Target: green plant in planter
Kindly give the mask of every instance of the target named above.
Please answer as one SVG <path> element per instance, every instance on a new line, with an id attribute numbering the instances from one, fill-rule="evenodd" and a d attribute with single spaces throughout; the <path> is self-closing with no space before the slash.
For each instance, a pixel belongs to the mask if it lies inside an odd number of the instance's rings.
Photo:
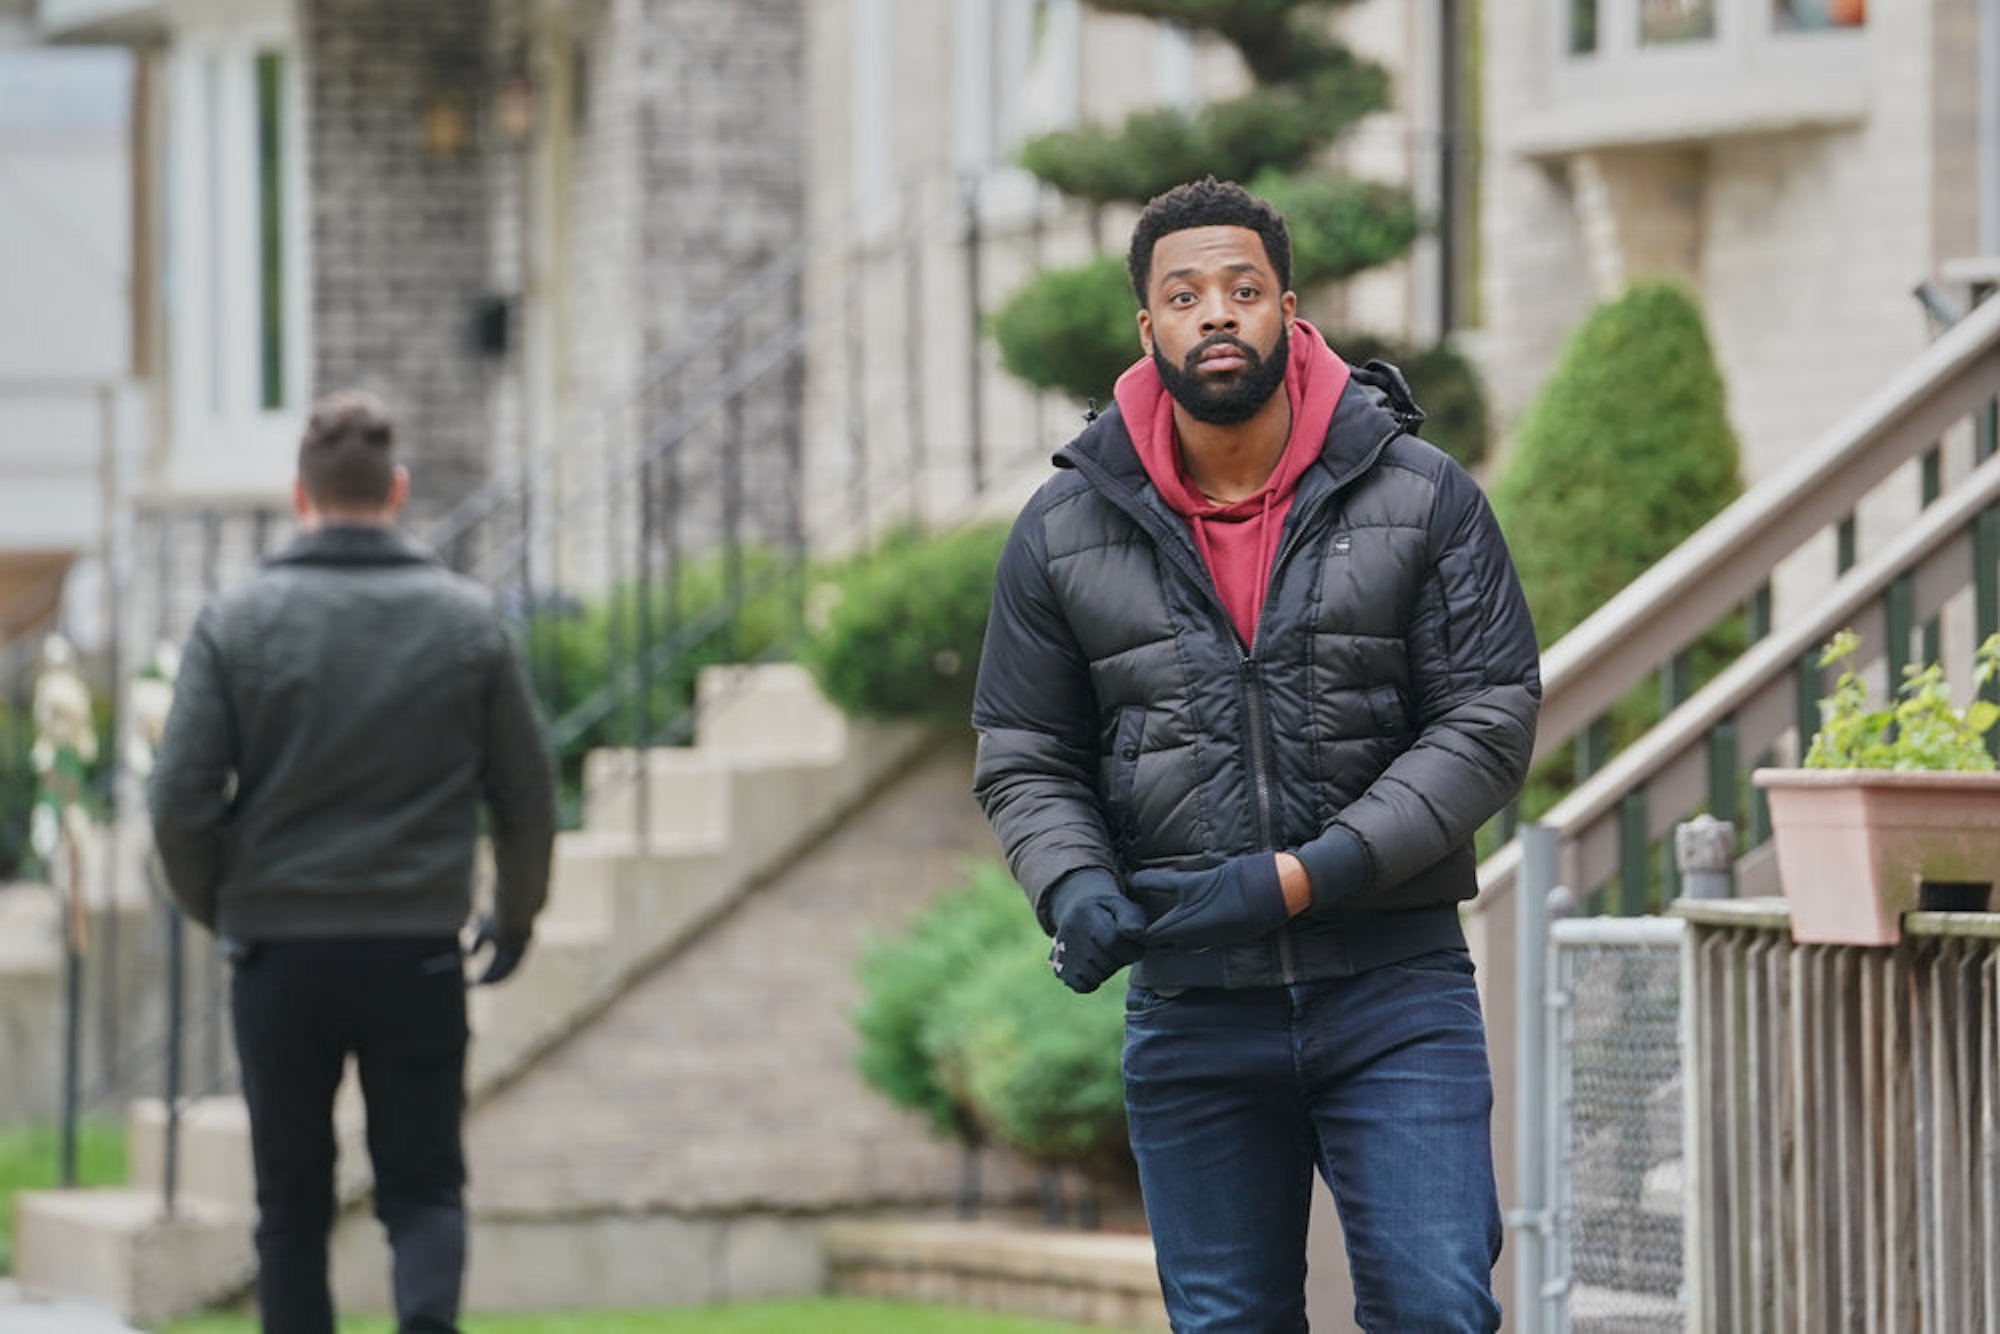
<path id="1" fill-rule="evenodd" d="M 1821 723 L 1803 763 L 1803 768 L 1980 772 L 1996 770 L 1995 760 L 1986 744 L 1986 735 L 2000 719 L 2000 705 L 1978 695 L 2000 672 L 2000 633 L 1989 637 L 1975 652 L 1974 699 L 1962 709 L 1953 704 L 1950 689 L 1938 663 L 1907 666 L 1897 700 L 1881 708 L 1871 708 L 1866 688 L 1851 663 L 1861 641 L 1853 630 L 1842 630 L 1830 640 L 1819 659 L 1822 668 L 1838 663 L 1846 664 L 1830 695 L 1820 701 Z"/>

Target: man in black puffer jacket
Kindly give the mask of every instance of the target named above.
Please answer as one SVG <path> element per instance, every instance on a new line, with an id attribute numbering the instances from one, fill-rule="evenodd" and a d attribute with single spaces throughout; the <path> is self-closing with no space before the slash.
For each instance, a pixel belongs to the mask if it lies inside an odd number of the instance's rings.
<path id="1" fill-rule="evenodd" d="M 293 501 L 302 535 L 253 577 L 205 606 L 188 642 L 149 791 L 156 841 L 171 894 L 199 924 L 219 934 L 232 961 L 231 1010 L 250 1124 L 259 1216 L 257 1298 L 269 1334 L 333 1334 L 327 1242 L 335 1212 L 332 1107 L 347 1055 L 355 1056 L 365 1101 L 375 1204 L 394 1254 L 393 1291 L 400 1331 L 454 1331 L 465 1260 L 462 1133 L 467 1025 L 460 929 L 469 917 L 480 807 L 489 814 L 497 886 L 473 948 L 493 947 L 479 980 L 498 983 L 521 961 L 546 892 L 555 821 L 553 766 L 517 651 L 488 594 L 395 530 L 409 477 L 394 461 L 392 421 L 376 397 L 348 389 L 321 398 L 303 435 Z"/>
<path id="2" fill-rule="evenodd" d="M 1491 1077 L 1458 906 L 1476 893 L 1473 834 L 1517 793 L 1531 752 L 1540 686 L 1535 638 L 1505 545 L 1480 490 L 1450 458 L 1412 434 L 1422 417 L 1393 367 L 1347 367 L 1296 313 L 1284 220 L 1236 186 L 1205 179 L 1155 198 L 1136 224 L 1129 259 L 1143 358 L 1118 381 L 1115 404 L 1054 458 L 1059 469 L 1022 510 L 1001 557 L 972 718 L 980 736 L 975 790 L 1052 943 L 1051 966 L 1062 982 L 1087 993 L 1130 962 L 1124 1065 L 1128 1121 L 1169 1313 L 1177 1331 L 1301 1331 L 1310 1174 L 1317 1165 L 1341 1209 L 1361 1325 L 1370 1330 L 1495 1330 L 1500 1319 L 1489 1280 L 1502 1237 L 1490 1152 Z"/>

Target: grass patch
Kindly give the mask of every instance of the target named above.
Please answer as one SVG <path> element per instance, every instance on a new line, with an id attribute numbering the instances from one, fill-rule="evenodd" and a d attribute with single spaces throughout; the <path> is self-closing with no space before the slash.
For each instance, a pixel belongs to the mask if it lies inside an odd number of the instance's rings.
<path id="1" fill-rule="evenodd" d="M 59 1132 L 55 1123 L 39 1123 L 22 1126 L 0 1127 L 0 1274 L 12 1272 L 14 1196 L 21 1191 L 53 1188 L 59 1183 Z M 80 1186 L 120 1185 L 127 1179 L 126 1138 L 122 1124 L 86 1119 L 78 1126 L 77 1169 Z"/>
<path id="2" fill-rule="evenodd" d="M 569 1313 L 541 1315 L 468 1315 L 460 1322 L 466 1334 L 1107 1334 L 1106 1329 L 934 1306 L 842 1298 L 823 1298 L 650 1311 Z M 256 1322 L 250 1315 L 206 1315 L 169 1324 L 162 1334 L 255 1334 Z M 350 1317 L 339 1321 L 339 1334 L 393 1334 L 393 1321 L 383 1317 Z"/>

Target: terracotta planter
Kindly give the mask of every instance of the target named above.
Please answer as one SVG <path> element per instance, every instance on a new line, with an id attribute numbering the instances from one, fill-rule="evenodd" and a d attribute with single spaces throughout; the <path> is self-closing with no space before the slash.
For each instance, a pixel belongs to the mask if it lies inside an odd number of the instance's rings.
<path id="1" fill-rule="evenodd" d="M 1752 780 L 1767 793 L 1782 889 L 1790 907 L 1792 938 L 1803 943 L 1890 945 L 1900 940 L 1900 914 L 1918 908 L 1921 883 L 1991 884 L 2000 878 L 2000 773 L 1936 773 L 1875 770 L 1759 769 Z"/>

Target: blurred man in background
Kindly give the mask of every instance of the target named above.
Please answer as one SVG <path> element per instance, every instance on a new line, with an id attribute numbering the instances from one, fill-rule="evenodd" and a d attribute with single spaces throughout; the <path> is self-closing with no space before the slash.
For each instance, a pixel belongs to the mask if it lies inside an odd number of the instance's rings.
<path id="1" fill-rule="evenodd" d="M 318 400 L 302 438 L 293 498 L 300 536 L 254 576 L 205 606 L 184 649 L 172 707 L 148 787 L 155 838 L 172 895 L 193 919 L 219 935 L 232 966 L 231 1011 L 251 1129 L 259 1216 L 257 1298 L 270 1334 L 333 1334 L 327 1246 L 336 1211 L 332 1106 L 347 1056 L 356 1058 L 366 1109 L 376 1212 L 388 1233 L 400 1330 L 455 1331 L 465 1260 L 462 1129 L 467 1022 L 461 930 L 470 916 L 480 807 L 489 812 L 497 886 L 471 948 L 492 951 L 478 981 L 499 983 L 520 963 L 546 892 L 555 820 L 552 761 L 514 643 L 485 590 L 449 571 L 394 527 L 410 482 L 395 458 L 393 421 L 375 396 L 347 389 Z"/>

